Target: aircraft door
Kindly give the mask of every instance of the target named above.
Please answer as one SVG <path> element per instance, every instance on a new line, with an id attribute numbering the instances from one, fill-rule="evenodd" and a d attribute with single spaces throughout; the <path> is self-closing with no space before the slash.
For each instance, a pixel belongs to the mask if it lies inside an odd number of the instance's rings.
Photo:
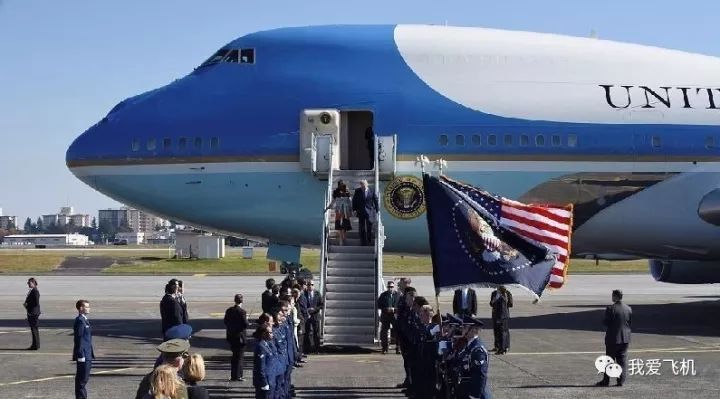
<path id="1" fill-rule="evenodd" d="M 338 169 L 340 164 L 339 138 L 340 130 L 340 115 L 337 110 L 329 109 L 320 109 L 316 110 L 305 110 L 301 113 L 300 124 L 300 161 L 302 169 L 321 174 L 327 174 L 330 168 Z"/>
<path id="2" fill-rule="evenodd" d="M 312 166 L 312 172 L 315 174 L 328 174 L 331 166 L 331 158 L 332 136 L 328 135 L 321 135 L 313 134 L 312 157 L 313 161 Z"/>
<path id="3" fill-rule="evenodd" d="M 390 136 L 378 136 L 378 161 L 377 165 L 379 169 L 380 177 L 384 180 L 393 178 L 396 172 L 397 135 Z"/>

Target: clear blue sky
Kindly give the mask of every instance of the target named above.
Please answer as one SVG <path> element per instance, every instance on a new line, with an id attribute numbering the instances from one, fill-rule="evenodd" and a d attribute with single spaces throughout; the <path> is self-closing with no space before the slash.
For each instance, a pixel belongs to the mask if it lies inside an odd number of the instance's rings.
<path id="1" fill-rule="evenodd" d="M 250 32 L 278 27 L 346 23 L 422 23 L 488 27 L 587 36 L 595 29 L 600 38 L 654 45 L 720 56 L 717 29 L 720 1 L 616 0 L 597 1 L 561 0 L 486 1 L 480 0 L 432 1 L 428 0 L 336 1 L 319 0 L 297 1 L 214 0 L 210 1 L 165 0 L 81 1 L 0 0 L 0 204 L 5 214 L 36 218 L 40 214 L 57 212 L 62 205 L 74 205 L 77 211 L 97 215 L 96 209 L 119 205 L 81 183 L 70 174 L 64 163 L 65 150 L 74 138 L 105 115 L 115 104 L 127 97 L 168 83 L 185 75 L 223 44 Z"/>

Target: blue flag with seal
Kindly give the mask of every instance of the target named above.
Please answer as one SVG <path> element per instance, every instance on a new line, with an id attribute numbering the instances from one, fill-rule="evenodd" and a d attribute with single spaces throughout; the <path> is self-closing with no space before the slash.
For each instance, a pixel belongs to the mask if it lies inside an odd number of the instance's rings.
<path id="1" fill-rule="evenodd" d="M 472 187 L 472 194 L 466 185 L 457 184 L 442 176 L 438 177 L 423 174 L 424 192 L 427 205 L 427 217 L 433 269 L 433 275 L 436 292 L 468 286 L 491 287 L 502 285 L 518 285 L 528 290 L 538 300 L 550 279 L 551 271 L 558 257 L 546 245 L 526 239 L 500 223 L 502 216 L 502 199 Z"/>

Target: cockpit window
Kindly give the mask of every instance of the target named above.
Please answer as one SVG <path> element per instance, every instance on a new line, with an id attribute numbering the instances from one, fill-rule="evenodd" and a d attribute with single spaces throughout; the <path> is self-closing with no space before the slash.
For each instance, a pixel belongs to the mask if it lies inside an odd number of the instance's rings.
<path id="1" fill-rule="evenodd" d="M 230 51 L 231 50 L 225 49 L 220 49 L 200 66 L 204 66 L 214 64 L 222 61 L 225 57 Z"/>
<path id="2" fill-rule="evenodd" d="M 250 48 L 251 49 L 220 49 L 201 65 L 202 67 L 223 62 L 231 63 L 250 64 L 254 64 L 255 60 L 255 54 L 254 49 Z"/>
<path id="3" fill-rule="evenodd" d="M 255 56 L 254 49 L 242 49 L 240 52 L 240 63 L 253 64 L 254 64 Z"/>

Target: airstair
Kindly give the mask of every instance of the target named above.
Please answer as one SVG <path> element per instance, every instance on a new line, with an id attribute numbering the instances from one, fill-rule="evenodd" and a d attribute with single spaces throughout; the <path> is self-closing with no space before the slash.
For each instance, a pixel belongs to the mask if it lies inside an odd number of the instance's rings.
<path id="1" fill-rule="evenodd" d="M 340 141 L 343 135 L 341 127 L 342 113 L 336 110 L 305 110 L 301 116 L 301 166 L 323 181 L 327 179 L 327 189 L 322 205 L 323 215 L 322 222 L 320 270 L 318 279 L 325 306 L 321 320 L 322 345 L 327 346 L 371 346 L 378 342 L 378 314 L 376 308 L 376 299 L 383 290 L 383 268 L 382 257 L 385 236 L 381 212 L 376 213 L 373 225 L 373 244 L 362 247 L 359 232 L 359 222 L 357 217 L 351 217 L 352 230 L 348 232 L 343 246 L 339 244 L 339 233 L 335 229 L 335 216 L 334 209 L 325 210 L 332 202 L 332 191 L 336 188 L 338 180 L 343 180 L 352 195 L 361 180 L 367 180 L 370 189 L 375 191 L 379 207 L 383 207 L 380 180 L 394 178 L 397 136 L 374 136 L 373 157 L 374 161 L 371 170 L 351 170 L 341 169 L 340 154 L 342 147 Z"/>

